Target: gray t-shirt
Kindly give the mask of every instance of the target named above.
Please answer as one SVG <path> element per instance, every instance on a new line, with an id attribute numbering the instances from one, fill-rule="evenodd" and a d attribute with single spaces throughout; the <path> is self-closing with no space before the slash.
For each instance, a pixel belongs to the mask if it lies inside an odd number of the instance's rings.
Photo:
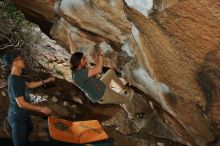
<path id="1" fill-rule="evenodd" d="M 10 104 L 9 105 L 8 116 L 15 118 L 21 118 L 29 116 L 29 112 L 26 110 L 19 107 L 15 99 L 21 96 L 23 96 L 25 101 L 30 102 L 30 101 L 29 97 L 25 95 L 26 87 L 26 83 L 25 79 L 21 76 L 11 75 L 9 75 L 8 80 L 8 91 Z"/>
<path id="2" fill-rule="evenodd" d="M 75 71 L 74 71 L 72 75 L 73 80 L 76 85 L 81 89 L 92 102 L 96 102 L 104 95 L 105 89 L 105 84 L 94 76 L 92 77 L 88 77 L 88 69 L 80 69 Z"/>

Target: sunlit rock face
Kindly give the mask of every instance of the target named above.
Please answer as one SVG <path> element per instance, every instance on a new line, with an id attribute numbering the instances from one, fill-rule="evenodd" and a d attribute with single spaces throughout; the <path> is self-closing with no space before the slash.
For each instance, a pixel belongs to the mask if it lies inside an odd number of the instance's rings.
<path id="1" fill-rule="evenodd" d="M 128 82 L 134 86 L 142 92 L 139 96 L 136 92 L 138 100 L 134 98 L 132 104 L 137 105 L 124 110 L 131 110 L 148 112 L 146 117 L 142 119 L 131 118 L 140 129 L 149 128 L 155 119 L 161 128 L 155 128 L 152 133 L 152 126 L 150 134 L 160 137 L 168 138 L 189 145 L 207 145 L 214 140 L 215 134 L 219 127 L 219 108 L 220 66 L 220 0 L 203 0 L 199 1 L 191 0 L 172 0 L 168 1 L 164 0 L 102 0 L 37 0 L 33 1 L 25 0 L 13 0 L 18 8 L 32 21 L 38 24 L 45 33 L 49 34 L 60 44 L 68 49 L 67 35 L 70 33 L 75 46 L 75 50 L 80 50 L 89 56 L 95 45 L 103 42 L 113 50 L 113 55 L 106 54 Z M 144 98 L 144 102 L 138 98 Z M 147 110 L 142 107 L 148 107 Z"/>

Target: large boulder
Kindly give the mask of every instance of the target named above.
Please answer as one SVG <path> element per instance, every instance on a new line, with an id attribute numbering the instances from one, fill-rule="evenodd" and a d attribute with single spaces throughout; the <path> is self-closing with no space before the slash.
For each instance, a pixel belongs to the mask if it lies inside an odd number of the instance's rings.
<path id="1" fill-rule="evenodd" d="M 125 79 L 137 89 L 139 93 L 146 102 L 130 102 L 141 105 L 133 107 L 132 110 L 136 107 L 137 111 L 146 105 L 152 109 L 145 111 L 149 113 L 148 118 L 143 121 L 132 119 L 136 124 L 141 123 L 145 127 L 139 127 L 149 129 L 150 133 L 157 136 L 171 139 L 189 145 L 206 145 L 215 140 L 216 135 L 220 122 L 219 107 L 220 67 L 220 45 L 220 0 L 203 0 L 199 1 L 191 0 L 172 0 L 168 1 L 164 0 L 88 0 L 37 0 L 33 1 L 25 0 L 13 0 L 16 5 L 25 15 L 31 21 L 38 24 L 43 31 L 65 47 L 68 48 L 67 35 L 70 33 L 75 46 L 75 50 L 81 49 L 85 54 L 89 56 L 95 45 L 103 42 L 112 48 L 115 55 L 107 55 L 120 71 Z M 163 128 L 156 128 L 152 132 L 152 127 L 145 123 L 152 123 L 152 119 Z M 161 130 L 169 132 L 171 136 L 167 136 L 165 132 L 158 131 Z"/>

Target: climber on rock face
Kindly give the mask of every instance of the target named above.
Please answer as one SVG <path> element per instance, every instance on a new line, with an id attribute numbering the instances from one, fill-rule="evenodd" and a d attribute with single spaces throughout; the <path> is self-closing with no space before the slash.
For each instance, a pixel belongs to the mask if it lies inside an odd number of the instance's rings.
<path id="1" fill-rule="evenodd" d="M 101 104 L 106 104 L 110 103 L 117 104 L 124 104 L 128 102 L 129 102 L 130 97 L 132 97 L 134 93 L 133 90 L 128 90 L 118 77 L 113 69 L 109 69 L 102 77 L 100 80 L 96 78 L 96 74 L 97 75 L 102 72 L 104 56 L 103 52 L 101 48 L 100 47 L 99 52 L 96 57 L 96 66 L 93 68 L 87 68 L 87 60 L 83 53 L 81 52 L 77 52 L 73 53 L 74 52 L 74 48 L 72 40 L 70 35 L 68 35 L 68 40 L 70 45 L 70 49 L 72 54 L 70 61 L 70 64 L 72 73 L 72 77 L 74 84 L 80 88 L 92 102 L 97 102 Z M 117 93 L 110 88 L 110 84 L 112 80 L 118 84 L 121 90 L 121 91 Z"/>
<path id="2" fill-rule="evenodd" d="M 45 80 L 33 82 L 26 82 L 24 78 L 22 76 L 22 69 L 24 69 L 26 65 L 25 66 L 24 58 L 19 55 L 19 54 L 15 52 L 11 52 L 4 55 L 3 60 L 6 66 L 11 68 L 11 72 L 8 78 L 8 94 L 10 103 L 9 106 L 8 114 L 7 118 L 10 126 L 12 129 L 12 137 L 14 146 L 26 146 L 28 145 L 27 140 L 29 134 L 33 128 L 29 113 L 28 110 L 40 112 L 46 115 L 50 114 L 51 113 L 51 109 L 46 106 L 40 106 L 31 104 L 30 101 L 29 97 L 25 95 L 26 86 L 28 88 L 35 88 L 40 86 L 44 84 L 45 83 L 52 82 L 56 79 L 52 77 L 51 77 Z"/>

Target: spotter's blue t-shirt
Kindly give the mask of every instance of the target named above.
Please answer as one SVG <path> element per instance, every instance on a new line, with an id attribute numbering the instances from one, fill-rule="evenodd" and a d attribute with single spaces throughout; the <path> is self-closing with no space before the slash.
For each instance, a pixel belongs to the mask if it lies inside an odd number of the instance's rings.
<path id="1" fill-rule="evenodd" d="M 16 101 L 16 98 L 23 96 L 25 101 L 30 102 L 30 101 L 29 97 L 25 95 L 26 87 L 26 83 L 25 79 L 21 76 L 13 75 L 9 75 L 8 80 L 8 87 L 9 103 L 10 101 L 9 105 L 8 116 L 12 117 L 16 119 L 19 118 L 23 118 L 29 116 L 29 112 L 26 110 L 19 107 Z"/>

